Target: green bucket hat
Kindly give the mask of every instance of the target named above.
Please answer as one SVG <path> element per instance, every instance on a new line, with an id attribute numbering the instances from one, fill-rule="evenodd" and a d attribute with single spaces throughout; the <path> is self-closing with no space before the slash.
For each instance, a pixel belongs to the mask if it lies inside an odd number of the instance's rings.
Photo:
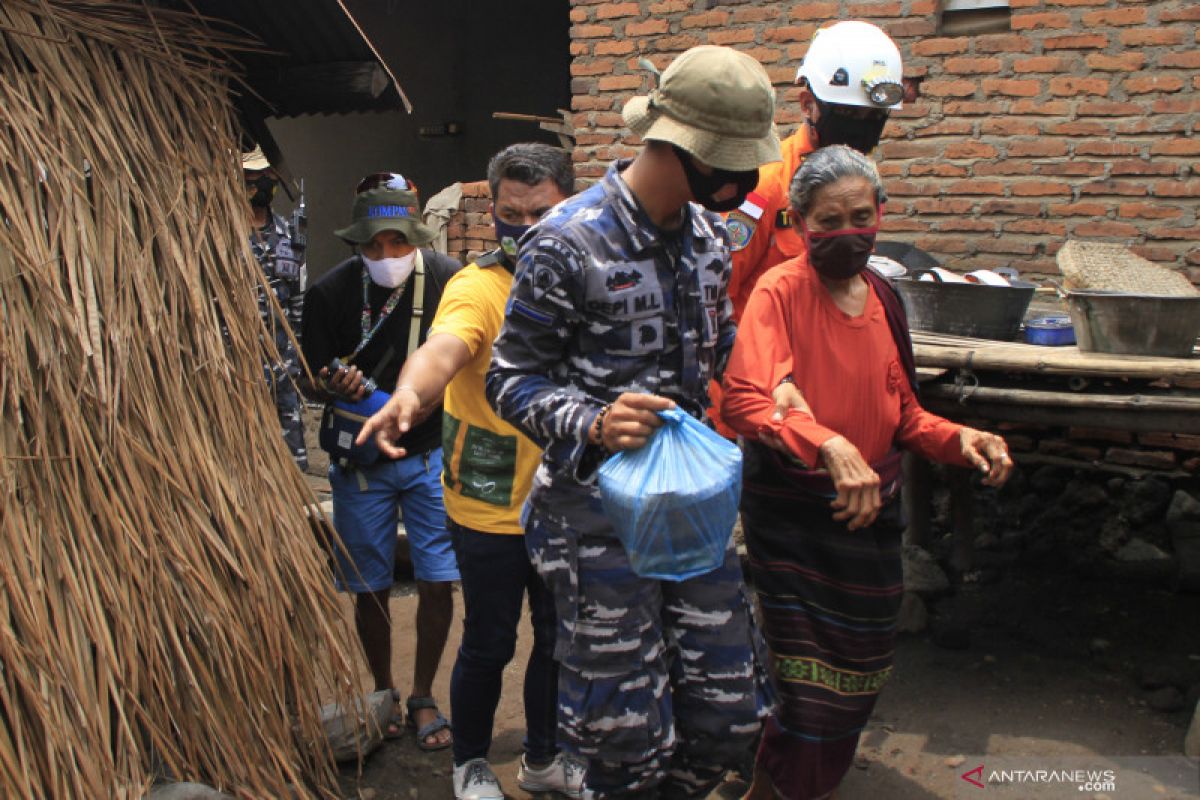
<path id="1" fill-rule="evenodd" d="M 658 87 L 647 96 L 634 97 L 623 107 L 623 117 L 630 130 L 645 140 L 667 141 L 685 150 L 704 163 L 716 168 L 734 171 L 747 171 L 782 158 L 779 139 L 774 127 L 775 93 L 765 69 L 751 56 L 724 46 L 703 45 L 691 48 L 676 58 L 661 75 Z"/>
<path id="2" fill-rule="evenodd" d="M 354 244 L 365 244 L 382 231 L 397 231 L 403 234 L 410 245 L 421 246 L 431 243 L 437 234 L 421 221 L 418 196 L 415 192 L 390 189 L 375 189 L 356 194 L 352 212 L 352 221 L 350 225 L 334 232 L 337 237 Z"/>

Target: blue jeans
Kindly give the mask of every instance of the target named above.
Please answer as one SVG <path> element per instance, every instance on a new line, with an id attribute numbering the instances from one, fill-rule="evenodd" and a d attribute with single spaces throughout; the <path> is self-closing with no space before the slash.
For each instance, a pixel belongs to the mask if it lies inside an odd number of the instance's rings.
<path id="1" fill-rule="evenodd" d="M 514 656 L 524 596 L 528 592 L 534 640 L 526 668 L 523 688 L 526 726 L 525 751 L 531 762 L 550 761 L 556 753 L 558 670 L 553 654 L 555 630 L 554 601 L 528 559 L 523 535 L 484 533 L 447 521 L 460 571 L 465 613 L 463 635 L 451 679 L 450 693 L 454 743 L 454 762 L 457 766 L 475 758 L 486 758 L 491 744 L 495 712 L 500 699 L 504 669 Z"/>
<path id="2" fill-rule="evenodd" d="M 354 593 L 375 592 L 392 587 L 399 512 L 402 512 L 416 579 L 429 582 L 446 582 L 458 579 L 453 550 L 447 530 L 441 483 L 442 457 L 440 448 L 394 461 L 382 460 L 369 466 L 345 469 L 332 462 L 328 473 L 332 493 L 334 527 L 346 549 L 333 548 L 338 570 L 338 589 Z"/>

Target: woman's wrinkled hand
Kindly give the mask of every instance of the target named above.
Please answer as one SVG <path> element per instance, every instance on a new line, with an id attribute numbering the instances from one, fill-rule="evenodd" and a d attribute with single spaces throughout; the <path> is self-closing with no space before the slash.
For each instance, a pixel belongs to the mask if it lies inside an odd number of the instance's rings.
<path id="1" fill-rule="evenodd" d="M 964 458 L 984 475 L 982 482 L 986 485 L 997 487 L 1003 485 L 1009 477 L 1013 468 L 1013 463 L 1004 439 L 998 435 L 963 426 L 960 432 L 961 451 Z"/>
<path id="2" fill-rule="evenodd" d="M 875 520 L 882 506 L 879 475 L 872 469 L 855 446 L 843 436 L 834 436 L 820 446 L 821 460 L 830 475 L 838 495 L 830 505 L 835 511 L 833 519 L 841 521 L 846 519 L 849 530 L 858 530 L 871 525 Z"/>
<path id="3" fill-rule="evenodd" d="M 775 403 L 775 410 L 772 415 L 772 421 L 782 422 L 786 417 L 788 411 L 792 409 L 803 411 L 811 416 L 812 412 L 801 391 L 790 381 L 785 381 L 777 386 L 772 393 L 772 398 Z M 777 432 L 764 427 L 759 434 L 759 441 L 764 444 L 781 452 L 790 453 L 782 438 Z"/>

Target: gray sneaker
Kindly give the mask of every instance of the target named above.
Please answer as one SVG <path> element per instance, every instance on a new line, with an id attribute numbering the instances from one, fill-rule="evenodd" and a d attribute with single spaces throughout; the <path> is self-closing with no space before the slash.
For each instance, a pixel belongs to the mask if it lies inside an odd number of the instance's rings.
<path id="1" fill-rule="evenodd" d="M 495 775 L 486 759 L 479 758 L 470 760 L 459 766 L 453 768 L 453 785 L 456 800 L 504 800 L 505 796 Z"/>
<path id="2" fill-rule="evenodd" d="M 523 755 L 518 772 L 518 786 L 529 793 L 557 792 L 573 800 L 579 800 L 583 793 L 583 784 L 586 768 L 585 762 L 575 756 L 560 752 L 548 766 L 537 770 L 531 769 Z"/>

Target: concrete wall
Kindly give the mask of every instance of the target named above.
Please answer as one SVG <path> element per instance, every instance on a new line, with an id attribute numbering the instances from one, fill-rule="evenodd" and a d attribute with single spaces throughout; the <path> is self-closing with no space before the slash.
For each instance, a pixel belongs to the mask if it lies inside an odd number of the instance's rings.
<path id="1" fill-rule="evenodd" d="M 1056 274 L 1053 256 L 1067 237 L 1132 244 L 1141 255 L 1184 271 L 1200 283 L 1200 179 L 1196 165 L 1200 150 L 1200 5 L 1193 0 L 1012 0 L 1011 32 L 947 37 L 936 29 L 937 0 L 865 0 L 861 2 L 786 2 L 763 0 L 669 0 L 630 2 L 571 0 L 571 87 L 579 140 L 575 156 L 583 176 L 599 177 L 610 159 L 631 153 L 636 142 L 625 130 L 618 112 L 629 97 L 649 90 L 651 81 L 636 62 L 645 55 L 661 67 L 686 48 L 703 43 L 729 45 L 750 53 L 765 65 L 778 89 L 780 131 L 789 134 L 800 120 L 792 79 L 815 29 L 830 20 L 856 18 L 880 24 L 902 47 L 906 76 L 922 79 L 921 98 L 894 115 L 879 154 L 891 196 L 884 227 L 891 238 L 913 242 L 935 254 L 976 268 L 1007 265 L 1042 274 Z"/>
<path id="2" fill-rule="evenodd" d="M 379 171 L 399 171 L 416 182 L 424 200 L 450 183 L 483 179 L 490 155 L 516 141 L 558 141 L 534 124 L 490 119 L 494 110 L 554 116 L 557 108 L 569 107 L 568 1 L 564 0 L 512 0 L 503 4 L 448 0 L 432 3 L 351 0 L 348 4 L 398 78 L 414 107 L 412 115 L 396 112 L 271 120 L 270 125 L 296 175 L 305 179 L 310 212 L 309 282 L 349 254 L 351 249 L 331 235 L 333 230 L 348 223 L 354 185 L 363 175 Z M 418 135 L 419 128 L 458 121 L 464 131 L 458 136 L 429 137 Z M 286 197 L 276 210 L 287 211 Z"/>

